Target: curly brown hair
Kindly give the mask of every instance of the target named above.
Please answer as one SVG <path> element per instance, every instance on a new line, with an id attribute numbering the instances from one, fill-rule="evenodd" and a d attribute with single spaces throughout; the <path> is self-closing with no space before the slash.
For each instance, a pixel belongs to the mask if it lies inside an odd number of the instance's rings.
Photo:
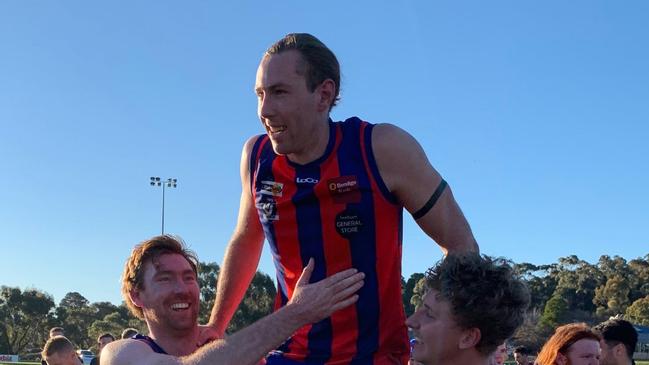
<path id="1" fill-rule="evenodd" d="M 159 235 L 146 240 L 135 246 L 125 264 L 121 280 L 122 284 L 121 291 L 127 306 L 132 313 L 138 318 L 143 319 L 143 313 L 142 309 L 133 303 L 130 296 L 130 292 L 135 289 L 139 290 L 144 289 L 144 284 L 143 280 L 146 262 L 151 262 L 155 264 L 160 256 L 167 254 L 178 254 L 184 257 L 188 261 L 196 275 L 198 275 L 198 260 L 194 252 L 186 248 L 185 244 L 180 237 L 169 235 Z"/>
<path id="2" fill-rule="evenodd" d="M 441 298 L 450 304 L 452 314 L 456 323 L 463 329 L 476 328 L 480 330 L 481 337 L 475 348 L 483 355 L 489 355 L 512 334 L 523 322 L 525 312 L 530 302 L 530 294 L 525 284 L 515 274 L 508 261 L 503 259 L 494 259 L 488 256 L 481 256 L 477 254 L 450 254 L 442 261 L 426 272 L 425 280 L 426 288 L 438 291 Z"/>

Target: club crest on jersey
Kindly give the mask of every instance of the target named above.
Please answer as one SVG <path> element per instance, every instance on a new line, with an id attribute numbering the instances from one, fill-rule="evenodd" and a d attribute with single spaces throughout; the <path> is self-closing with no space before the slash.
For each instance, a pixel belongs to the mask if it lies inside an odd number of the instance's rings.
<path id="1" fill-rule="evenodd" d="M 273 197 L 269 195 L 258 195 L 256 199 L 255 205 L 258 211 L 261 222 L 270 221 L 274 221 L 279 220 L 279 216 L 277 210 L 277 205 Z"/>
<path id="2" fill-rule="evenodd" d="M 261 181 L 261 185 L 258 191 L 261 194 L 270 195 L 276 197 L 281 197 L 283 192 L 283 184 L 278 182 L 272 181 Z"/>
<path id="3" fill-rule="evenodd" d="M 342 176 L 330 179 L 327 182 L 329 192 L 334 202 L 342 204 L 351 203 L 357 203 L 361 201 L 361 193 L 359 187 L 357 176 L 349 175 L 351 176 Z"/>

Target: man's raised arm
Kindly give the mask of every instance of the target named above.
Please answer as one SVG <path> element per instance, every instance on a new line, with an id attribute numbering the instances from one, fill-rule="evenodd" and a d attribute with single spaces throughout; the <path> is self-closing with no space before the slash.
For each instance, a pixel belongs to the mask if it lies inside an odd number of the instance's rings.
<path id="1" fill-rule="evenodd" d="M 444 254 L 455 252 L 479 251 L 478 246 L 467 221 L 454 198 L 450 188 L 430 163 L 419 143 L 409 134 L 396 126 L 388 124 L 379 124 L 374 127 L 372 137 L 372 146 L 380 174 L 388 188 L 392 192 L 407 211 L 411 213 L 422 230 L 439 244 Z"/>
<path id="2" fill-rule="evenodd" d="M 259 221 L 251 191 L 250 183 L 249 162 L 250 154 L 255 140 L 254 136 L 246 142 L 242 151 L 240 167 L 241 184 L 242 188 L 237 225 L 226 250 L 218 278 L 215 301 L 207 328 L 203 328 L 201 339 L 206 340 L 210 338 L 222 338 L 230 321 L 242 299 L 257 269 L 263 246 L 263 230 Z"/>

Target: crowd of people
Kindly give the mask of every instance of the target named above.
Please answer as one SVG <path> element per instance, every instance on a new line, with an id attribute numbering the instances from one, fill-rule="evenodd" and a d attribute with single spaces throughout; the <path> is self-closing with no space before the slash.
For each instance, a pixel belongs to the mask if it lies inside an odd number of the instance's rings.
<path id="1" fill-rule="evenodd" d="M 237 224 L 226 251 L 217 283 L 216 297 L 209 323 L 202 326 L 197 323 L 199 307 L 198 260 L 179 237 L 168 235 L 156 236 L 137 245 L 128 257 L 122 277 L 122 295 L 132 313 L 145 321 L 149 332 L 116 341 L 111 334 L 100 335 L 98 361 L 105 365 L 189 364 L 352 365 L 422 364 L 469 365 L 502 364 L 508 356 L 507 341 L 523 322 L 531 295 L 506 261 L 480 255 L 478 245 L 449 185 L 431 165 L 421 146 L 410 134 L 392 124 L 372 124 L 354 116 L 341 122 L 331 121 L 330 112 L 340 98 L 340 66 L 334 53 L 313 35 L 302 33 L 287 35 L 266 50 L 259 65 L 254 89 L 258 100 L 258 115 L 265 133 L 251 138 L 243 145 L 240 173 L 242 190 Z M 582 323 L 559 327 L 533 362 L 540 365 L 626 364 L 634 345 L 622 328 L 624 321 L 614 320 L 591 329 Z M 402 210 L 409 212 L 422 230 L 436 242 L 446 257 L 426 272 L 424 301 L 410 318 L 404 316 L 401 293 Z M 242 330 L 226 336 L 226 329 L 257 268 L 264 240 L 270 245 L 277 272 L 276 311 Z M 53 336 L 45 346 L 42 357 L 51 365 L 72 365 L 73 349 L 64 336 Z M 534 355 L 522 346 L 513 350 L 516 364 L 529 364 Z"/>

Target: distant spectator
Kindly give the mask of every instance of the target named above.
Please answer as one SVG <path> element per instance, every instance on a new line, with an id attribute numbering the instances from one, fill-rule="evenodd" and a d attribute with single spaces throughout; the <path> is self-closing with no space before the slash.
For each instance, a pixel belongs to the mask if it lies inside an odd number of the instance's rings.
<path id="1" fill-rule="evenodd" d="M 600 345 L 599 347 L 600 336 L 593 331 L 584 323 L 573 323 L 558 327 L 550 339 L 545 343 L 538 356 L 536 362 L 540 365 L 598 365 L 600 356 Z"/>
<path id="2" fill-rule="evenodd" d="M 42 352 L 42 357 L 44 362 L 49 365 L 79 365 L 79 358 L 78 358 L 73 345 L 65 336 L 54 336 L 47 341 Z"/>
<path id="3" fill-rule="evenodd" d="M 415 340 L 412 353 L 412 359 L 426 365 L 487 365 L 492 354 L 503 341 L 511 336 L 522 323 L 530 298 L 528 290 L 506 262 L 475 255 L 449 255 L 426 273 L 425 280 L 426 292 L 421 306 L 407 319 L 406 324 L 412 329 Z"/>
<path id="4" fill-rule="evenodd" d="M 638 335 L 636 330 L 630 322 L 621 319 L 613 318 L 598 325 L 592 329 L 603 338 L 600 342 L 601 351 L 600 365 L 625 365 L 636 364 L 632 359 L 637 342 Z"/>
<path id="5" fill-rule="evenodd" d="M 138 334 L 138 330 L 134 328 L 126 328 L 121 334 L 121 339 L 123 339 L 132 338 L 134 335 Z"/>
<path id="6" fill-rule="evenodd" d="M 532 365 L 532 363 L 529 358 L 531 354 L 531 352 L 527 347 L 523 346 L 518 346 L 513 350 L 514 359 L 517 365 Z"/>
<path id="7" fill-rule="evenodd" d="M 91 360 L 91 361 L 90 365 L 98 365 L 100 364 L 100 360 L 101 352 L 105 345 L 111 342 L 115 341 L 115 340 L 114 336 L 110 333 L 104 333 L 99 336 L 97 340 L 98 349 L 97 356 Z"/>
<path id="8" fill-rule="evenodd" d="M 49 338 L 52 338 L 58 336 L 64 336 L 64 329 L 61 327 L 52 327 L 49 332 Z"/>
<path id="9" fill-rule="evenodd" d="M 505 342 L 500 345 L 499 345 L 491 356 L 490 365 L 503 365 L 505 361 L 506 361 L 508 356 L 507 351 L 507 343 Z"/>

